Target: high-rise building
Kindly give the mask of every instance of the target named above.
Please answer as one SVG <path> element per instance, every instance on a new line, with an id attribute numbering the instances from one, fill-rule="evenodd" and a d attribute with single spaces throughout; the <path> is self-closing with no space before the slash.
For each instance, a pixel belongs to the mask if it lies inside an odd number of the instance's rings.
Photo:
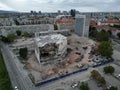
<path id="1" fill-rule="evenodd" d="M 57 13 L 58 13 L 59 16 L 61 13 L 61 11 L 59 9 Z"/>
<path id="2" fill-rule="evenodd" d="M 89 31 L 89 22 L 90 20 L 89 15 L 76 15 L 75 18 L 75 33 L 80 36 L 88 37 Z"/>
<path id="3" fill-rule="evenodd" d="M 70 11 L 70 15 L 73 17 L 75 17 L 76 11 L 75 9 L 71 9 Z"/>
<path id="4" fill-rule="evenodd" d="M 38 12 L 41 16 L 42 12 L 41 11 Z"/>

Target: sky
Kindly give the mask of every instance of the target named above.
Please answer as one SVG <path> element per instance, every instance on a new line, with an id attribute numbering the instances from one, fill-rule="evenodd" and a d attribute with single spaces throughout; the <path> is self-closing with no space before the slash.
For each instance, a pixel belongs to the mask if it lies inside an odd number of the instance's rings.
<path id="1" fill-rule="evenodd" d="M 59 10 L 64 11 L 69 11 L 71 9 L 75 9 L 81 12 L 103 12 L 116 11 L 120 11 L 120 0 L 0 0 L 0 10 L 10 10 L 24 12 L 30 12 L 32 10 L 46 12 L 55 12 Z"/>

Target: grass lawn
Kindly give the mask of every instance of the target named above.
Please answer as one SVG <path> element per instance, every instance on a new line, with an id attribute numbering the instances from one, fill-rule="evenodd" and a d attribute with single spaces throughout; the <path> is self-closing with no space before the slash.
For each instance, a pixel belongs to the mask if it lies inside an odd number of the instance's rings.
<path id="1" fill-rule="evenodd" d="M 3 59 L 1 52 L 0 50 L 0 90 L 13 90 L 10 80 L 6 67 L 4 62 Z"/>

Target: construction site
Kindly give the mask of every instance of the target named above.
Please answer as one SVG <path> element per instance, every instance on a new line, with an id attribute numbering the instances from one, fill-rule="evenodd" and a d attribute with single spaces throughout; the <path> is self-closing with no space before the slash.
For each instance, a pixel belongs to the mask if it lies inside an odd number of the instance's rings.
<path id="1" fill-rule="evenodd" d="M 35 41 L 35 53 L 39 63 L 48 61 L 60 58 L 64 56 L 66 52 L 67 48 L 67 37 L 64 36 L 60 34 L 49 34 L 51 35 L 40 36 L 36 37 L 34 41 Z"/>
<path id="2" fill-rule="evenodd" d="M 63 75 L 67 73 L 70 73 L 83 68 L 88 67 L 88 66 L 93 64 L 94 62 L 93 63 L 90 57 L 89 59 L 91 50 L 95 44 L 95 42 L 85 37 L 80 37 L 75 34 L 74 34 L 67 36 L 67 37 L 60 34 L 50 34 L 52 35 L 47 35 L 35 38 L 23 38 L 21 41 L 20 39 L 16 40 L 16 42 L 12 44 L 12 48 L 16 48 L 25 47 L 27 46 L 28 50 L 29 54 L 28 52 L 27 60 L 21 60 L 25 62 L 21 64 L 25 65 L 24 66 L 24 70 L 25 68 L 28 73 L 29 77 L 31 78 L 32 82 L 36 83 L 53 78 L 58 76 Z"/>

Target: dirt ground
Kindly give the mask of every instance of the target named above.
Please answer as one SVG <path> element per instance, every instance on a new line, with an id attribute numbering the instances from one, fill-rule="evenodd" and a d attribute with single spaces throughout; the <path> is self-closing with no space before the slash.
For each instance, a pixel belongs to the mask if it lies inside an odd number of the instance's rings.
<path id="1" fill-rule="evenodd" d="M 87 38 L 83 37 L 78 37 L 77 35 L 73 34 L 73 35 L 68 37 L 68 47 L 72 49 L 73 50 L 69 53 L 68 53 L 67 57 L 64 58 L 64 60 L 61 60 L 64 62 L 54 61 L 56 60 L 48 62 L 39 64 L 35 56 L 35 53 L 33 53 L 30 55 L 29 56 L 28 61 L 27 59 L 27 64 L 25 66 L 30 73 L 31 73 L 34 78 L 35 81 L 33 82 L 40 82 L 40 81 L 48 79 L 59 75 L 75 71 L 75 70 L 80 69 L 76 67 L 83 64 L 89 64 L 93 63 L 88 61 L 91 59 L 88 59 L 90 51 L 91 51 L 91 47 L 94 43 L 93 41 Z M 84 55 L 84 58 L 83 59 L 76 62 L 75 60 L 71 60 L 76 58 L 73 55 L 72 59 L 70 59 L 71 55 L 75 54 L 76 52 L 80 52 L 80 55 L 78 56 Z M 85 50 L 82 48 L 85 46 L 87 46 L 87 49 Z"/>

